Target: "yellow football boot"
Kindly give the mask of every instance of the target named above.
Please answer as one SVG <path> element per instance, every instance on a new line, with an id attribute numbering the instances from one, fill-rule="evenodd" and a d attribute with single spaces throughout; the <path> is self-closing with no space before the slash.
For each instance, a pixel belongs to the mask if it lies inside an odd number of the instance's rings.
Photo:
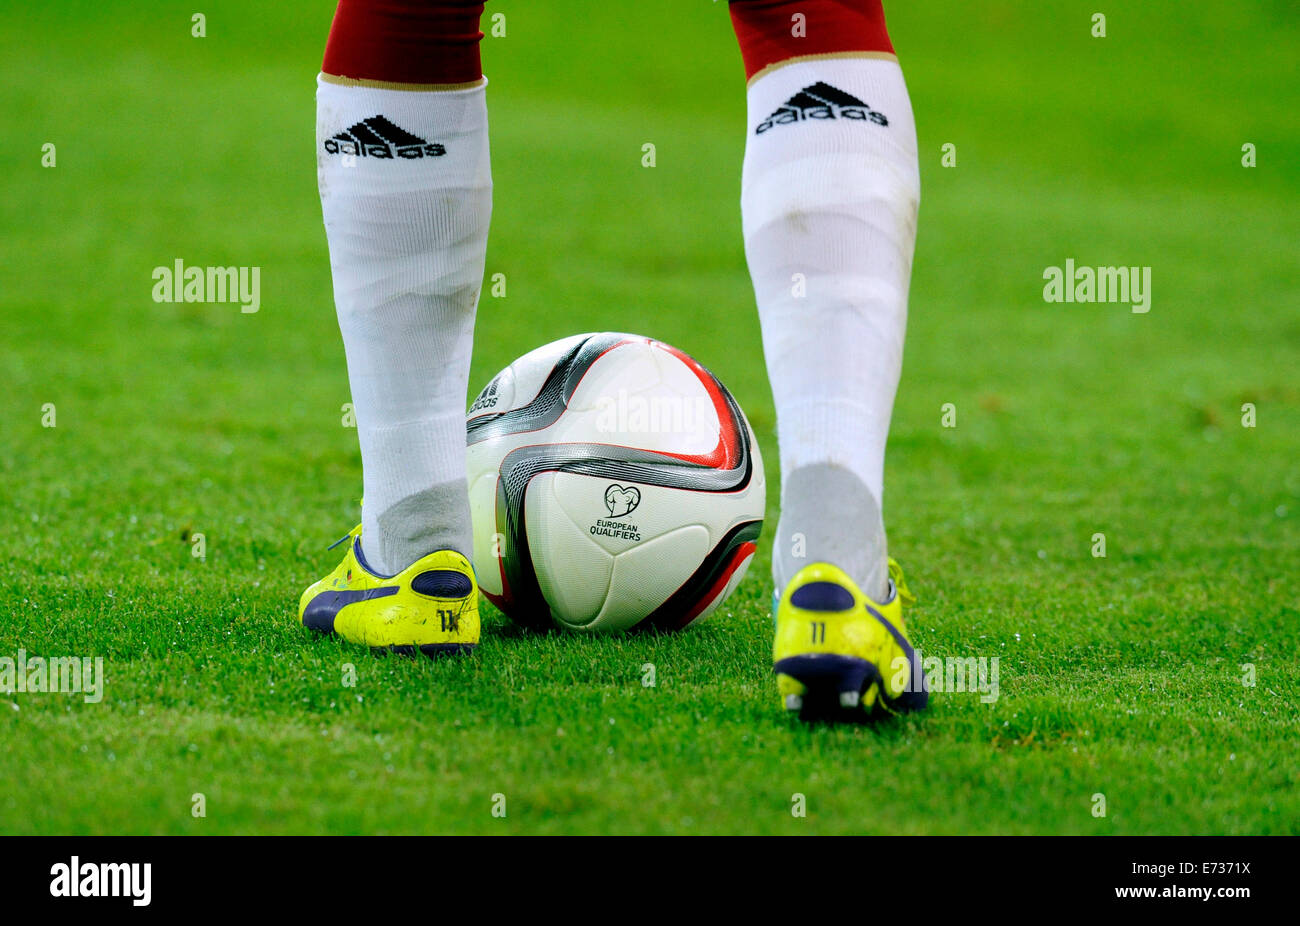
<path id="1" fill-rule="evenodd" d="M 889 559 L 889 595 L 883 604 L 866 597 L 843 571 L 829 563 L 814 563 L 801 569 L 787 585 L 775 607 L 774 669 L 784 707 L 806 719 L 831 718 L 861 718 L 878 712 L 899 713 L 922 709 L 928 701 L 928 689 L 919 655 L 912 647 L 902 617 L 902 601 L 913 602 L 898 564 Z"/>
<path id="2" fill-rule="evenodd" d="M 375 574 L 366 564 L 360 544 L 360 524 L 342 540 L 350 541 L 348 551 L 337 569 L 309 587 L 300 598 L 299 617 L 304 626 L 319 632 L 337 634 L 347 641 L 412 656 L 417 649 L 429 657 L 446 653 L 469 653 L 477 646 L 480 634 L 477 589 L 471 564 L 459 553 L 450 550 L 434 551 L 391 578 Z"/>

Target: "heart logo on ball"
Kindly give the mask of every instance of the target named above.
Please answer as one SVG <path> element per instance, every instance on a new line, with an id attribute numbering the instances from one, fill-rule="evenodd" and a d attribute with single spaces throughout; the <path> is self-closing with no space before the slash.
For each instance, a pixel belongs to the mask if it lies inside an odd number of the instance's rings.
<path id="1" fill-rule="evenodd" d="M 641 494 L 639 489 L 633 486 L 626 488 L 616 484 L 610 484 L 604 493 L 604 500 L 610 516 L 616 518 L 628 514 L 637 508 L 641 499 Z"/>

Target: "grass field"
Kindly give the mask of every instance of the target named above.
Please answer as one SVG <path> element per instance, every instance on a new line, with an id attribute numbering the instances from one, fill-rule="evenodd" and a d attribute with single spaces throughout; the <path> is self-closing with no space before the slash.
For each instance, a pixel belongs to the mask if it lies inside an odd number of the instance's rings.
<path id="1" fill-rule="evenodd" d="M 314 181 L 313 86 L 332 4 L 205 3 L 206 38 L 191 37 L 191 7 L 153 3 L 25 5 L 5 15 L 0 275 L 0 493 L 6 566 L 0 576 L 0 654 L 103 656 L 106 686 L 99 704 L 68 694 L 0 694 L 0 833 L 1300 833 L 1300 667 L 1300 122 L 1296 118 L 1300 23 L 1288 3 L 1109 3 L 1106 38 L 1090 35 L 1093 4 L 901 2 L 886 4 L 918 117 L 923 191 L 907 353 L 887 464 L 886 523 L 920 601 L 908 619 L 926 655 L 1000 657 L 1000 699 L 937 692 L 926 715 L 867 728 L 799 727 L 780 712 L 771 675 L 767 547 L 724 612 L 682 636 L 605 639 L 526 636 L 492 611 L 477 655 L 457 662 L 382 658 L 309 634 L 294 621 L 298 592 L 337 561 L 324 548 L 357 521 L 361 471 L 355 432 L 340 425 L 348 393 Z M 744 143 L 743 73 L 723 3 L 492 2 L 508 32 L 485 40 L 496 194 L 487 273 L 506 273 L 509 295 L 481 304 L 472 389 L 524 350 L 579 330 L 635 330 L 681 346 L 712 367 L 748 411 L 770 466 L 769 528 L 777 518 L 774 423 L 739 229 L 739 169 Z M 175 261 L 261 267 L 262 309 L 152 302 L 152 271 Z M 1069 260 L 1152 267 L 1152 308 L 1044 302 L 1043 269 Z M 643 143 L 657 145 L 657 167 L 641 167 Z M 43 144 L 56 145 L 57 167 L 41 167 Z M 644 663 L 656 664 L 657 687 L 641 686 Z M 956 428 L 940 425 L 945 402 L 956 406 Z M 794 794 L 806 795 L 807 817 L 791 815 Z"/>

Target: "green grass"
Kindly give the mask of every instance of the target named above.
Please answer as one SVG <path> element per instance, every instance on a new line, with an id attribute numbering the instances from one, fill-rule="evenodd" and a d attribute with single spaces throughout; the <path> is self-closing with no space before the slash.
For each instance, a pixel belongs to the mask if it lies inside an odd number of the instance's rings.
<path id="1" fill-rule="evenodd" d="M 1107 38 L 1092 39 L 1088 4 L 895 2 L 889 10 L 921 133 L 923 199 L 906 360 L 888 456 L 886 522 L 921 601 L 908 618 L 925 654 L 1001 657 L 999 701 L 940 692 L 925 715 L 869 728 L 801 728 L 781 715 L 769 671 L 767 547 L 725 612 L 679 637 L 600 639 L 526 636 L 493 612 L 476 657 L 439 663 L 380 657 L 307 634 L 293 619 L 298 591 L 335 563 L 324 547 L 355 522 L 361 470 L 354 432 L 339 425 L 348 393 L 312 170 L 313 83 L 332 5 L 207 3 L 207 38 L 190 38 L 190 7 L 59 3 L 12 10 L 0 30 L 6 139 L 0 150 L 0 320 L 0 493 L 6 566 L 0 579 L 0 653 L 103 656 L 108 686 L 98 705 L 70 695 L 0 695 L 1 833 L 1300 833 L 1298 714 L 1300 635 L 1300 263 L 1300 129 L 1294 73 L 1300 29 L 1287 4 L 1110 3 Z M 507 274 L 509 296 L 481 305 L 472 388 L 526 349 L 580 330 L 631 329 L 674 342 L 711 366 L 745 406 L 775 470 L 774 424 L 739 230 L 744 83 L 724 4 L 494 3 L 508 36 L 484 40 L 497 194 L 487 271 Z M 150 272 L 175 260 L 262 267 L 262 310 L 153 303 Z M 1153 309 L 1043 303 L 1042 269 L 1066 260 L 1152 266 Z M 1243 402 L 1257 404 L 1258 427 L 1239 426 Z M 644 142 L 657 144 L 658 167 L 639 166 Z M 57 168 L 39 166 L 43 143 L 57 144 Z M 191 534 L 205 534 L 207 560 L 191 557 Z M 940 427 L 940 407 L 956 404 L 957 428 Z M 957 145 L 957 167 L 940 167 L 942 144 Z M 1245 142 L 1258 146 L 1258 167 L 1240 166 Z M 1093 533 L 1107 535 L 1107 558 L 1090 555 Z M 40 427 L 43 404 L 57 406 L 57 428 Z M 807 795 L 807 818 L 791 816 L 792 794 Z M 206 795 L 207 817 L 191 817 L 192 794 Z M 657 687 L 640 684 L 645 662 L 657 666 Z M 507 817 L 491 816 L 496 793 L 507 795 Z M 1093 794 L 1106 794 L 1107 816 L 1093 817 Z M 1255 665 L 1257 686 L 1241 685 L 1243 663 Z"/>

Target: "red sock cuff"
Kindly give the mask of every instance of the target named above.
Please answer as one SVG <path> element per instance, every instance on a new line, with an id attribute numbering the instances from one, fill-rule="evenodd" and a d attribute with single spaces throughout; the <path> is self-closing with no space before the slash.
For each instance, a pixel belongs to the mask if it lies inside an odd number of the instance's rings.
<path id="1" fill-rule="evenodd" d="M 484 3 L 452 0 L 340 0 L 327 42 L 322 69 L 325 74 L 353 79 L 412 84 L 450 84 L 474 82 L 482 77 L 479 42 L 483 35 L 478 26 Z"/>
<path id="2" fill-rule="evenodd" d="M 729 11 L 742 53 L 747 80 L 770 65 L 795 57 L 851 52 L 894 52 L 887 32 L 881 0 L 730 0 Z M 796 14 L 802 14 L 802 21 L 795 19 Z"/>

